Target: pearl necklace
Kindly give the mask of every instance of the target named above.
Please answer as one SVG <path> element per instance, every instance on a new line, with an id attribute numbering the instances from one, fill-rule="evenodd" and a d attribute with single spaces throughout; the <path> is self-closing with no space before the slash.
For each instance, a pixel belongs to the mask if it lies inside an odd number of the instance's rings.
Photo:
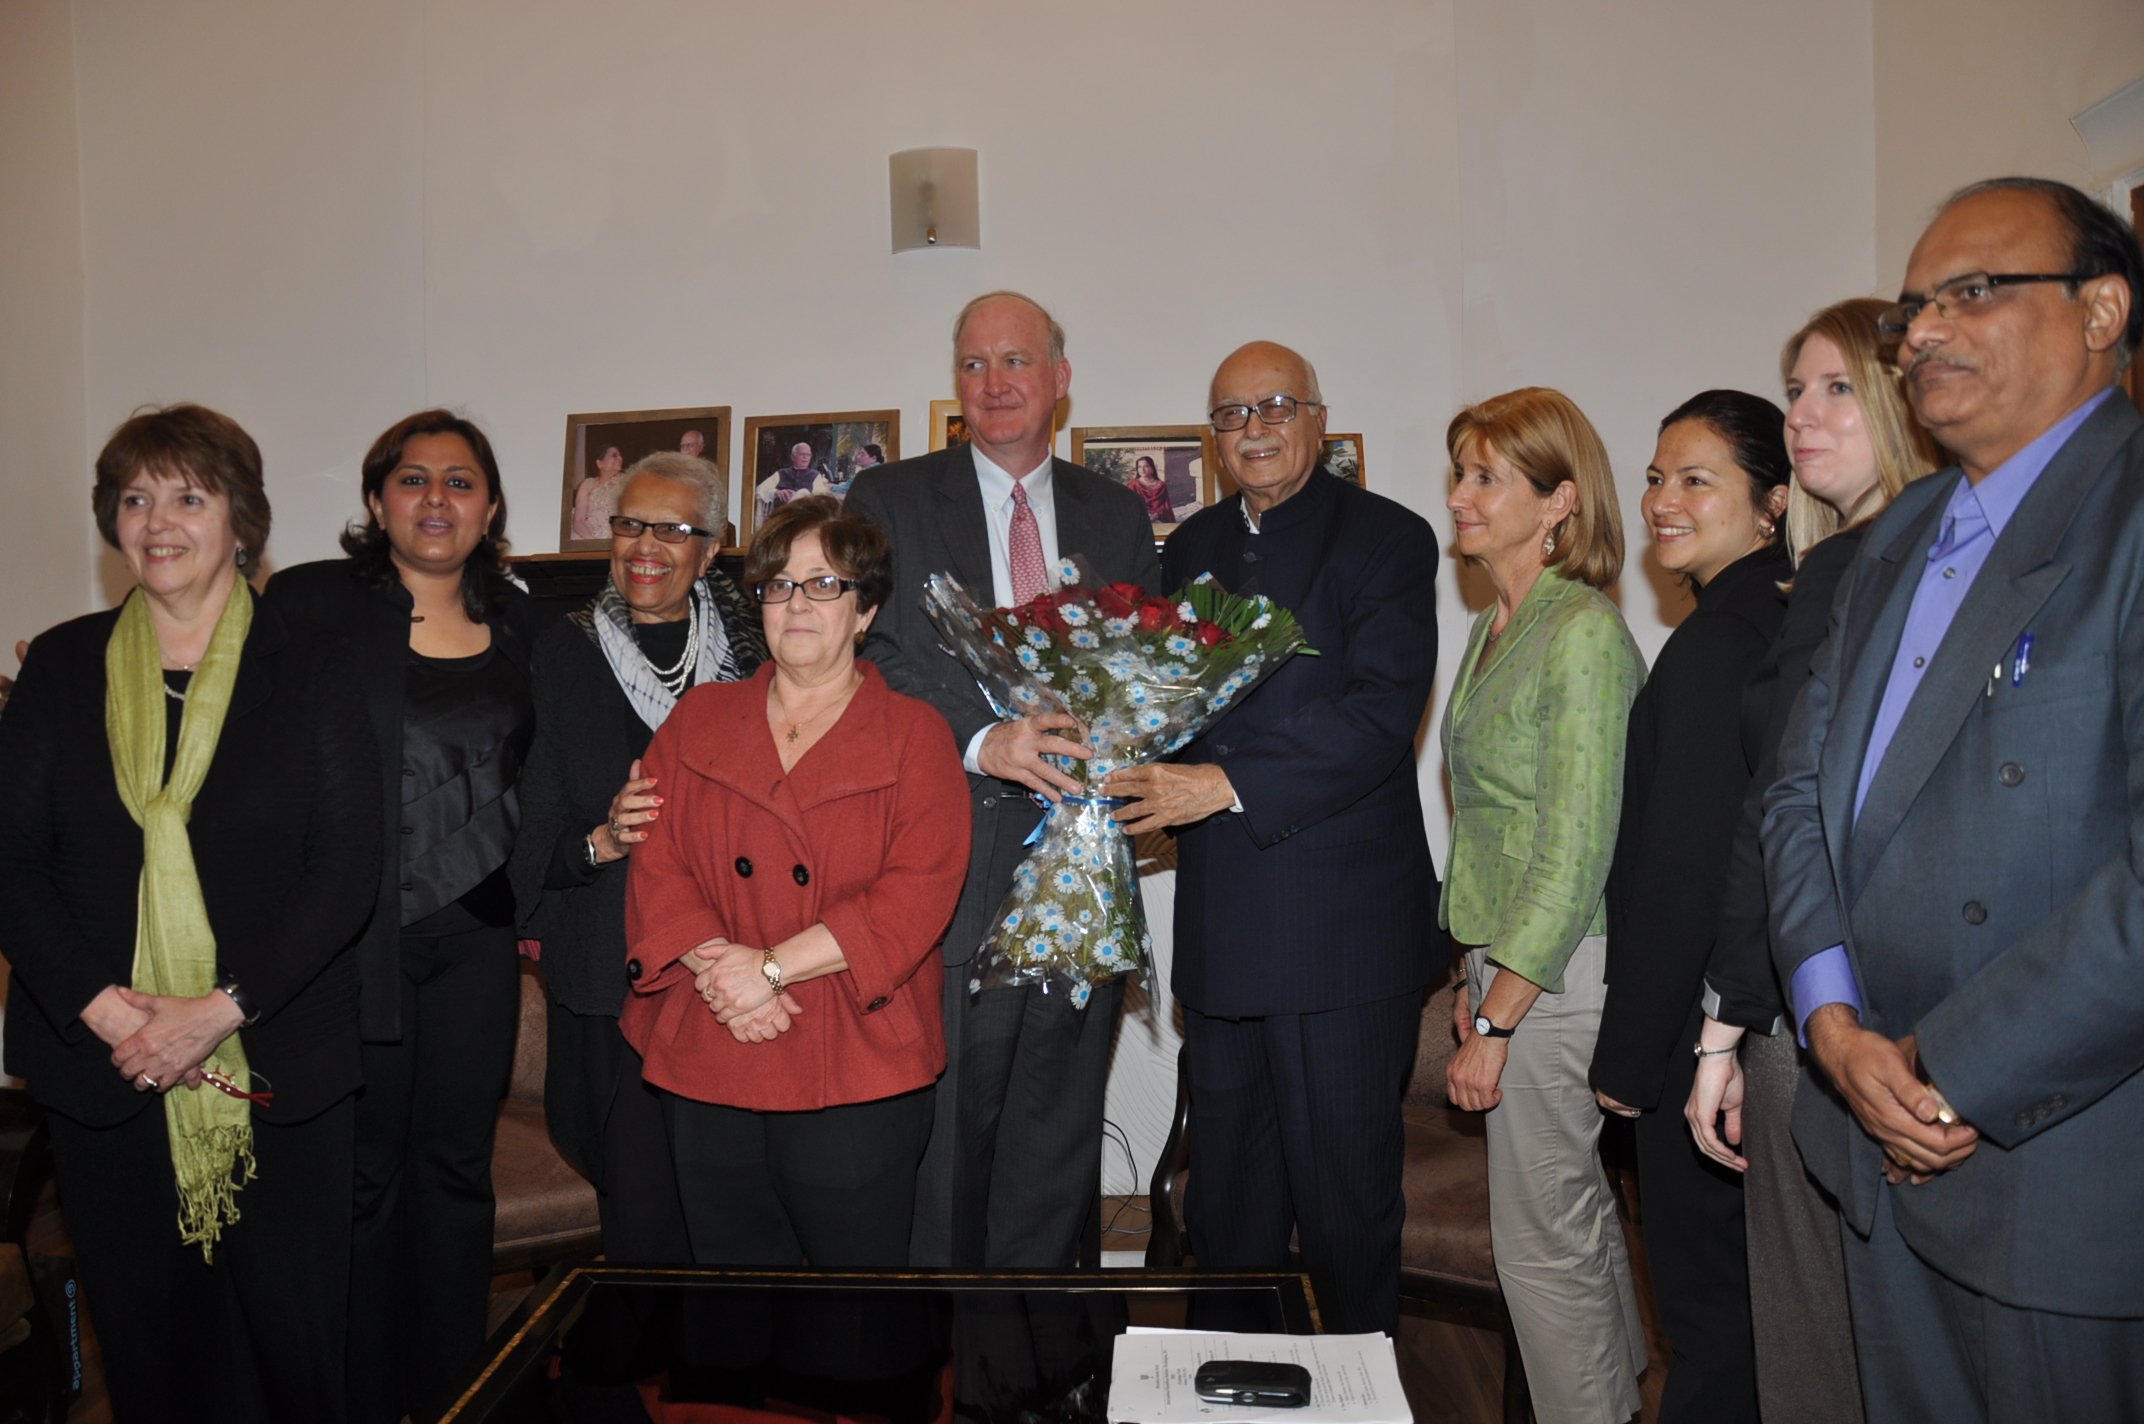
<path id="1" fill-rule="evenodd" d="M 694 596 L 690 598 L 685 645 L 677 662 L 666 668 L 656 667 L 650 660 L 649 668 L 663 687 L 674 697 L 680 696 L 691 681 L 698 659 L 701 640 L 701 611 L 699 598 Z"/>
<path id="2" fill-rule="evenodd" d="M 187 700 L 188 692 L 175 689 L 167 682 L 162 683 L 167 697 L 184 704 Z M 192 674 L 198 666 L 198 662 L 191 664 L 177 665 L 163 671 L 178 671 Z"/>

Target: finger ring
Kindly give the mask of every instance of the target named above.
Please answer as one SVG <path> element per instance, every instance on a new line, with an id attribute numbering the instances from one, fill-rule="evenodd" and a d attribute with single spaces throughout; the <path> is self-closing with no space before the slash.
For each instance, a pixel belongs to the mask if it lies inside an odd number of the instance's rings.
<path id="1" fill-rule="evenodd" d="M 142 1083 L 150 1089 L 156 1089 L 160 1086 L 157 1079 L 145 1071 L 139 1075 Z"/>
<path id="2" fill-rule="evenodd" d="M 621 837 L 625 829 L 616 817 L 612 817 L 609 822 L 609 829 L 614 840 Z"/>

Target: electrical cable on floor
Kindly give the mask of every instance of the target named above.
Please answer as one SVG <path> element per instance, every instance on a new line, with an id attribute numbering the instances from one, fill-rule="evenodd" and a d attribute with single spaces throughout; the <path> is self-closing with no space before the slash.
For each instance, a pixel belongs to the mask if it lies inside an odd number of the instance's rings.
<path id="1" fill-rule="evenodd" d="M 1130 1181 L 1135 1189 L 1139 1181 L 1136 1158 L 1127 1135 L 1119 1125 L 1105 1118 L 1103 1123 L 1104 1139 L 1115 1142 L 1121 1149 L 1126 1161 Z M 1104 1237 L 1113 1234 L 1132 1234 L 1129 1229 L 1120 1230 L 1117 1224 L 1127 1210 L 1145 1210 L 1150 1216 L 1150 1208 L 1143 1209 L 1136 1206 L 1136 1191 L 1124 1195 L 1100 1230 Z"/>

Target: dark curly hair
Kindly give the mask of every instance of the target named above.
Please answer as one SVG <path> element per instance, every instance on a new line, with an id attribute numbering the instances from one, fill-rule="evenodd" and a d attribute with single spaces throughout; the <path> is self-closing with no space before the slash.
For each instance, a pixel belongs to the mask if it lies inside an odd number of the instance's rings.
<path id="1" fill-rule="evenodd" d="M 755 597 L 758 584 L 781 573 L 796 539 L 807 533 L 818 533 L 827 561 L 845 577 L 855 581 L 859 612 L 867 612 L 881 605 L 893 590 L 892 558 L 889 539 L 879 526 L 828 494 L 802 496 L 779 508 L 756 533 L 745 560 L 744 585 Z"/>
<path id="2" fill-rule="evenodd" d="M 427 435 L 455 435 L 467 442 L 487 482 L 492 510 L 485 532 L 461 569 L 461 593 L 464 610 L 472 622 L 483 622 L 502 609 L 513 588 L 505 566 L 507 503 L 496 458 L 488 439 L 476 424 L 445 409 L 430 409 L 403 418 L 380 435 L 365 455 L 361 468 L 361 496 L 368 510 L 365 526 L 346 528 L 339 541 L 366 585 L 383 587 L 397 578 L 388 537 L 370 511 L 371 501 L 382 494 L 387 479 L 400 465 L 409 441 Z"/>

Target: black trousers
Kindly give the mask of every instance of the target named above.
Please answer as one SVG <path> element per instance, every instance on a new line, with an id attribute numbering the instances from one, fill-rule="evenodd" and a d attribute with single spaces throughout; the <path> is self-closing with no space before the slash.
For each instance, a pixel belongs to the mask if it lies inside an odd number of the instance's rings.
<path id="1" fill-rule="evenodd" d="M 1670 1059 L 1658 1108 L 1639 1117 L 1634 1124 L 1645 1242 L 1657 1312 L 1673 1349 L 1659 1415 L 1662 1424 L 1757 1424 L 1758 1406 L 1742 1177 L 1704 1157 L 1697 1149 L 1681 1110 L 1694 1080 L 1696 1060 L 1686 1046 Z M 1694 1010 L 1683 1045 L 1695 1043 L 1699 1021 Z"/>
<path id="2" fill-rule="evenodd" d="M 914 1209 L 916 1171 L 931 1129 L 934 1089 L 928 1087 L 886 1099 L 799 1112 L 759 1112 L 664 1095 L 693 1260 L 711 1266 L 899 1267 L 909 1264 L 908 1244 Z"/>
<path id="3" fill-rule="evenodd" d="M 347 1097 L 304 1123 L 273 1125 L 254 1119 L 255 1178 L 238 1193 L 239 1219 L 224 1228 L 209 1265 L 198 1246 L 181 1245 L 176 1224 L 177 1200 L 165 1115 L 158 1103 L 115 1127 L 91 1128 L 56 1114 L 49 1115 L 60 1201 L 76 1251 L 85 1307 L 96 1325 L 114 1418 L 120 1421 L 335 1421 L 345 1418 L 344 1353 L 349 1253 L 353 1107 Z"/>
<path id="4" fill-rule="evenodd" d="M 623 1037 L 615 1016 L 579 1014 L 554 1002 L 548 1008 L 545 1095 L 546 1121 L 554 1141 L 596 1188 L 605 1258 L 613 1264 L 685 1264 L 691 1259 L 661 1091 L 643 1081 L 641 1057 Z"/>
<path id="5" fill-rule="evenodd" d="M 515 932 L 505 926 L 439 937 L 404 937 L 401 948 L 401 1041 L 363 1046 L 365 1086 L 357 1101 L 356 1166 L 348 1357 L 353 1419 L 368 1424 L 442 1409 L 482 1357 L 491 1272 L 494 1205 L 490 1167 L 499 1106 L 509 1080 L 519 1009 Z"/>
<path id="6" fill-rule="evenodd" d="M 950 1064 L 939 1089 L 952 1097 L 940 1106 L 935 1131 L 949 1143 L 937 1189 L 950 1194 L 947 1259 L 918 1259 L 917 1264 L 977 1268 L 1067 1268 L 1074 1264 L 1089 1215 L 1098 1209 L 1103 1111 L 1110 1053 L 1123 1002 L 1124 982 L 1120 978 L 1095 985 L 1086 1008 L 1075 1008 L 1063 988 L 1016 987 L 965 993 L 971 966 L 949 966 L 946 1029 Z"/>
<path id="7" fill-rule="evenodd" d="M 1325 1329 L 1336 1332 L 1398 1331 L 1401 1232 L 1404 1220 L 1402 1101 L 1415 1056 L 1424 996 L 1418 992 L 1318 1013 L 1229 1019 L 1184 1010 L 1186 1057 L 1191 1073 L 1190 1174 L 1186 1215 L 1194 1253 L 1202 1269 L 1290 1270 L 1292 1235 L 1316 1281 Z"/>

